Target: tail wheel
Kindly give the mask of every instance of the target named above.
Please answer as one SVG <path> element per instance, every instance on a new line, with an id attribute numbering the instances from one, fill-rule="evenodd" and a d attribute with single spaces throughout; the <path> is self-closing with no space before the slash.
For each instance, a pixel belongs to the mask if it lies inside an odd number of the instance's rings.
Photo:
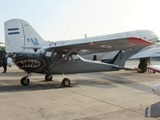
<path id="1" fill-rule="evenodd" d="M 62 82 L 63 87 L 69 87 L 70 85 L 70 80 L 68 78 L 64 78 Z"/>
<path id="2" fill-rule="evenodd" d="M 46 81 L 52 81 L 52 75 L 46 75 L 45 78 Z"/>
<path id="3" fill-rule="evenodd" d="M 20 82 L 22 82 L 20 83 L 24 86 L 27 86 L 30 82 L 29 78 L 27 77 L 23 77 Z"/>

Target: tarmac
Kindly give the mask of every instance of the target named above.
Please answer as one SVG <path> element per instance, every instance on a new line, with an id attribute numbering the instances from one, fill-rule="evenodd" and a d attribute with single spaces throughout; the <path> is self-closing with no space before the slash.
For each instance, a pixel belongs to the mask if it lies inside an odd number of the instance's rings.
<path id="1" fill-rule="evenodd" d="M 145 108 L 155 103 L 160 101 L 160 96 L 155 95 L 152 91 L 153 86 L 160 82 L 160 73 L 147 73 L 141 74 L 134 71 L 124 71 L 124 70 L 109 72 L 100 72 L 92 73 L 78 74 L 66 75 L 71 81 L 71 87 L 65 88 L 61 86 L 61 82 L 63 78 L 61 75 L 53 75 L 53 81 L 47 82 L 43 80 L 45 75 L 39 74 L 33 74 L 30 78 L 31 83 L 27 86 L 22 86 L 19 80 L 27 74 L 15 66 L 11 66 L 13 67 L 8 67 L 7 73 L 0 73 L 0 120 L 160 120 L 160 118 L 148 118 L 144 117 L 143 113 Z M 138 61 L 127 61 L 126 66 L 129 67 L 137 67 Z M 0 68 L 1 72 L 4 69 Z"/>

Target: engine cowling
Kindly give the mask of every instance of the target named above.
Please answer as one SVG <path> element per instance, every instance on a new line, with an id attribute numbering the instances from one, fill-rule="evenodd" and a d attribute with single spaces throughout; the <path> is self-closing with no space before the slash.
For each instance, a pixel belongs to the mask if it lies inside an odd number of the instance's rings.
<path id="1" fill-rule="evenodd" d="M 160 96 L 160 83 L 158 83 L 158 84 L 154 86 L 152 90 L 153 90 L 154 93 Z"/>

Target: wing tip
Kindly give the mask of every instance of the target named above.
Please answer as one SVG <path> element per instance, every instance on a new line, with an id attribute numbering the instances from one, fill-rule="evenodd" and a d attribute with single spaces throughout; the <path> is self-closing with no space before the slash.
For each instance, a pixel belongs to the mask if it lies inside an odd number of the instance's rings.
<path id="1" fill-rule="evenodd" d="M 151 45 L 154 43 L 152 42 L 141 38 L 135 37 L 127 37 L 127 39 L 128 41 L 140 44 Z"/>

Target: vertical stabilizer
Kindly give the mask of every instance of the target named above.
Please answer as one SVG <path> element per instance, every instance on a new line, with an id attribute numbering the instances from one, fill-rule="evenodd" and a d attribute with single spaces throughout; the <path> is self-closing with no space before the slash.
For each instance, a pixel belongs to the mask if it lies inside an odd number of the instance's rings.
<path id="1" fill-rule="evenodd" d="M 9 20 L 4 23 L 5 33 L 5 45 L 6 51 L 7 53 L 14 52 L 24 51 L 29 52 L 34 52 L 34 49 L 36 49 L 40 48 L 44 46 L 48 46 L 49 44 L 49 42 L 45 41 L 33 28 L 29 23 L 21 19 L 13 19 Z"/>
<path id="2" fill-rule="evenodd" d="M 120 50 L 116 55 L 109 63 L 113 64 L 118 65 L 121 67 L 124 67 L 126 60 L 134 54 L 138 52 L 141 48 L 135 48 L 137 49 L 124 50 Z"/>
<path id="3" fill-rule="evenodd" d="M 118 66 L 124 67 L 125 63 L 128 58 L 126 54 L 126 51 L 120 50 L 114 58 L 113 57 L 112 64 L 120 65 Z"/>

